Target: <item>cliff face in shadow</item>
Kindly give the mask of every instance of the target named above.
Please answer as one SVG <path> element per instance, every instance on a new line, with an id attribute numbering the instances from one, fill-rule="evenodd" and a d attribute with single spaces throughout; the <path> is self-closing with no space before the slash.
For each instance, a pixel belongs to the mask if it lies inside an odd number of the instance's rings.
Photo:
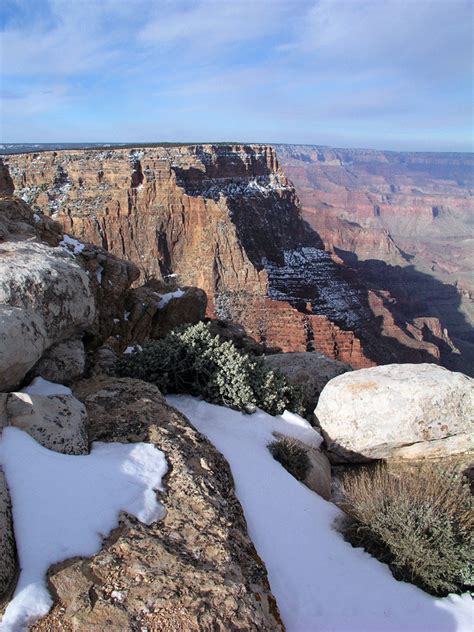
<path id="1" fill-rule="evenodd" d="M 393 361 L 438 361 L 441 356 L 436 338 L 439 327 L 435 317 L 429 325 L 393 316 L 390 301 L 384 301 L 379 292 L 359 281 L 357 268 L 337 261 L 325 250 L 319 233 L 303 220 L 297 194 L 278 164 L 275 149 L 265 146 L 198 146 L 44 152 L 8 156 L 7 162 L 18 194 L 29 202 L 38 212 L 52 216 L 77 238 L 99 244 L 120 257 L 130 259 L 140 267 L 143 276 L 167 279 L 203 288 L 209 296 L 210 312 L 241 322 L 250 333 L 270 346 L 277 345 L 288 351 L 317 350 L 358 367 Z"/>

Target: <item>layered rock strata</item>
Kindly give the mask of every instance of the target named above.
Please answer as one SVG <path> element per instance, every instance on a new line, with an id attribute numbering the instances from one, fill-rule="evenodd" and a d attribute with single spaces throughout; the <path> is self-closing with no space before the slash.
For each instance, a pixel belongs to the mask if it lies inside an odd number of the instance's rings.
<path id="1" fill-rule="evenodd" d="M 265 146 L 205 146 L 198 146 L 46 152 L 8 156 L 8 162 L 18 193 L 40 213 L 52 217 L 79 240 L 92 242 L 117 255 L 132 260 L 146 278 L 202 288 L 209 297 L 208 313 L 239 322 L 259 341 L 291 351 L 317 350 L 357 367 L 370 366 L 377 362 L 436 359 L 437 349 L 421 338 L 412 347 L 399 344 L 392 334 L 401 327 L 395 324 L 386 342 L 381 335 L 379 323 L 374 317 L 365 290 L 325 253 L 319 235 L 303 222 L 294 188 L 279 168 L 275 150 Z"/>

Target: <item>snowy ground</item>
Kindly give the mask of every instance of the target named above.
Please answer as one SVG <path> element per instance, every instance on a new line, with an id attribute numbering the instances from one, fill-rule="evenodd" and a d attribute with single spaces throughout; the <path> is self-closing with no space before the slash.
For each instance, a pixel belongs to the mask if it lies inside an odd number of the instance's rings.
<path id="1" fill-rule="evenodd" d="M 353 549 L 331 525 L 341 512 L 332 504 L 325 501 L 288 474 L 271 456 L 266 447 L 272 439 L 272 432 L 276 431 L 301 438 L 305 431 L 294 416 L 275 418 L 261 412 L 250 416 L 184 396 L 167 397 L 169 403 L 184 413 L 197 429 L 208 438 L 229 462 L 235 481 L 237 495 L 244 509 L 250 535 L 259 554 L 267 566 L 271 588 L 277 600 L 283 620 L 289 632 L 469 632 L 473 630 L 474 610 L 470 596 L 450 596 L 444 599 L 436 599 L 409 584 L 396 581 L 387 567 L 371 557 L 361 549 Z M 307 436 L 311 437 L 310 430 L 306 429 Z"/>
<path id="2" fill-rule="evenodd" d="M 75 556 L 91 556 L 100 550 L 103 539 L 117 524 L 120 510 L 128 511 L 147 525 L 163 516 L 164 509 L 156 499 L 155 489 L 162 489 L 161 481 L 167 469 L 164 454 L 149 444 L 94 443 L 90 454 L 83 456 L 64 455 L 45 449 L 27 434 L 16 428 L 6 427 L 0 439 L 0 463 L 5 473 L 12 498 L 14 526 L 21 572 L 14 596 L 7 608 L 0 626 L 1 632 L 18 632 L 49 611 L 52 601 L 46 586 L 45 575 L 50 565 Z M 31 393 L 53 394 L 58 391 L 58 386 L 40 379 L 27 391 Z"/>

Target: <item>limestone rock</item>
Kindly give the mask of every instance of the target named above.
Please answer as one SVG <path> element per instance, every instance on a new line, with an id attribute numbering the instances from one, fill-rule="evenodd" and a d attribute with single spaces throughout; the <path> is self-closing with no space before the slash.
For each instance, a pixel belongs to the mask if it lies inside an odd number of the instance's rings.
<path id="1" fill-rule="evenodd" d="M 346 460 L 353 461 L 381 458 L 419 458 L 438 457 L 467 452 L 474 448 L 474 380 L 460 373 L 455 373 L 433 364 L 393 364 L 346 373 L 335 378 L 328 383 L 321 394 L 315 413 L 326 440 L 329 450 Z"/>
<path id="2" fill-rule="evenodd" d="M 102 551 L 90 559 L 72 560 L 52 569 L 48 577 L 58 601 L 49 614 L 32 628 L 37 631 L 65 629 L 76 630 L 161 630 L 165 631 L 220 630 L 283 630 L 277 608 L 270 591 L 265 570 L 248 536 L 241 508 L 234 494 L 232 477 L 226 461 L 187 421 L 182 415 L 168 405 L 155 386 L 138 380 L 98 377 L 78 384 L 74 394 L 84 401 L 89 415 L 91 440 L 110 441 L 150 441 L 165 452 L 170 468 L 162 500 L 166 508 L 165 519 L 148 526 L 128 517 L 122 519 L 119 527 L 108 539 Z"/>
<path id="3" fill-rule="evenodd" d="M 270 368 L 278 370 L 286 376 L 291 383 L 300 387 L 303 392 L 305 409 L 309 415 L 313 412 L 320 394 L 327 383 L 336 376 L 351 370 L 350 365 L 329 358 L 317 352 L 291 352 L 268 355 L 263 358 Z"/>
<path id="4" fill-rule="evenodd" d="M 8 241 L 0 245 L 0 340 L 0 390 L 8 390 L 16 386 L 39 359 L 44 351 L 54 344 L 75 335 L 93 322 L 95 313 L 94 301 L 90 289 L 88 276 L 75 260 L 60 248 L 51 248 L 43 244 L 30 241 Z"/>
<path id="5" fill-rule="evenodd" d="M 84 405 L 72 395 L 36 395 L 18 392 L 8 394 L 6 405 L 7 424 L 18 428 L 30 434 L 36 441 L 48 449 L 67 454 L 88 454 L 87 415 Z"/>
<path id="6" fill-rule="evenodd" d="M 31 373 L 32 377 L 39 376 L 46 380 L 61 384 L 69 384 L 83 376 L 85 365 L 85 352 L 83 342 L 79 339 L 71 339 L 59 343 L 48 349 L 33 369 Z"/>

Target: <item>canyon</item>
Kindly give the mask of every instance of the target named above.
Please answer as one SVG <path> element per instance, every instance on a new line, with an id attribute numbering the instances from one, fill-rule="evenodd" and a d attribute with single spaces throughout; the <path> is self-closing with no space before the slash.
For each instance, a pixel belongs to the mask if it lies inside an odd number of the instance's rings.
<path id="1" fill-rule="evenodd" d="M 18 196 L 33 206 L 37 214 L 52 217 L 74 238 L 95 244 L 117 256 L 131 261 L 141 270 L 141 283 L 158 280 L 174 288 L 181 285 L 202 287 L 208 295 L 208 315 L 241 323 L 259 342 L 288 351 L 317 351 L 358 368 L 389 362 L 437 362 L 467 372 L 472 344 L 469 305 L 472 297 L 466 252 L 469 241 L 469 170 L 466 166 L 462 184 L 444 183 L 437 196 L 412 192 L 406 201 L 401 192 L 403 173 L 393 182 L 383 174 L 389 167 L 374 168 L 368 154 L 365 179 L 348 174 L 334 150 L 306 150 L 293 146 L 235 145 L 190 145 L 40 151 L 4 156 Z M 445 249 L 430 269 L 427 263 L 442 227 L 455 223 L 459 233 L 455 239 L 445 227 Z M 432 229 L 422 241 L 429 199 L 438 201 L 430 207 Z M 404 241 L 393 228 L 403 223 Z M 423 205 L 409 202 L 423 197 Z"/>
<path id="2" fill-rule="evenodd" d="M 359 282 L 373 296 L 372 305 L 383 314 L 386 307 L 399 323 L 415 323 L 424 330 L 424 339 L 434 341 L 440 349 L 441 361 L 447 367 L 472 373 L 474 362 L 474 231 L 474 155 L 466 153 L 437 153 L 380 151 L 361 149 L 337 149 L 329 147 L 306 145 L 276 145 L 283 169 L 294 185 L 302 205 L 303 217 L 319 235 L 334 260 L 353 270 Z M 390 315 L 384 314 L 385 329 L 391 330 Z"/>

